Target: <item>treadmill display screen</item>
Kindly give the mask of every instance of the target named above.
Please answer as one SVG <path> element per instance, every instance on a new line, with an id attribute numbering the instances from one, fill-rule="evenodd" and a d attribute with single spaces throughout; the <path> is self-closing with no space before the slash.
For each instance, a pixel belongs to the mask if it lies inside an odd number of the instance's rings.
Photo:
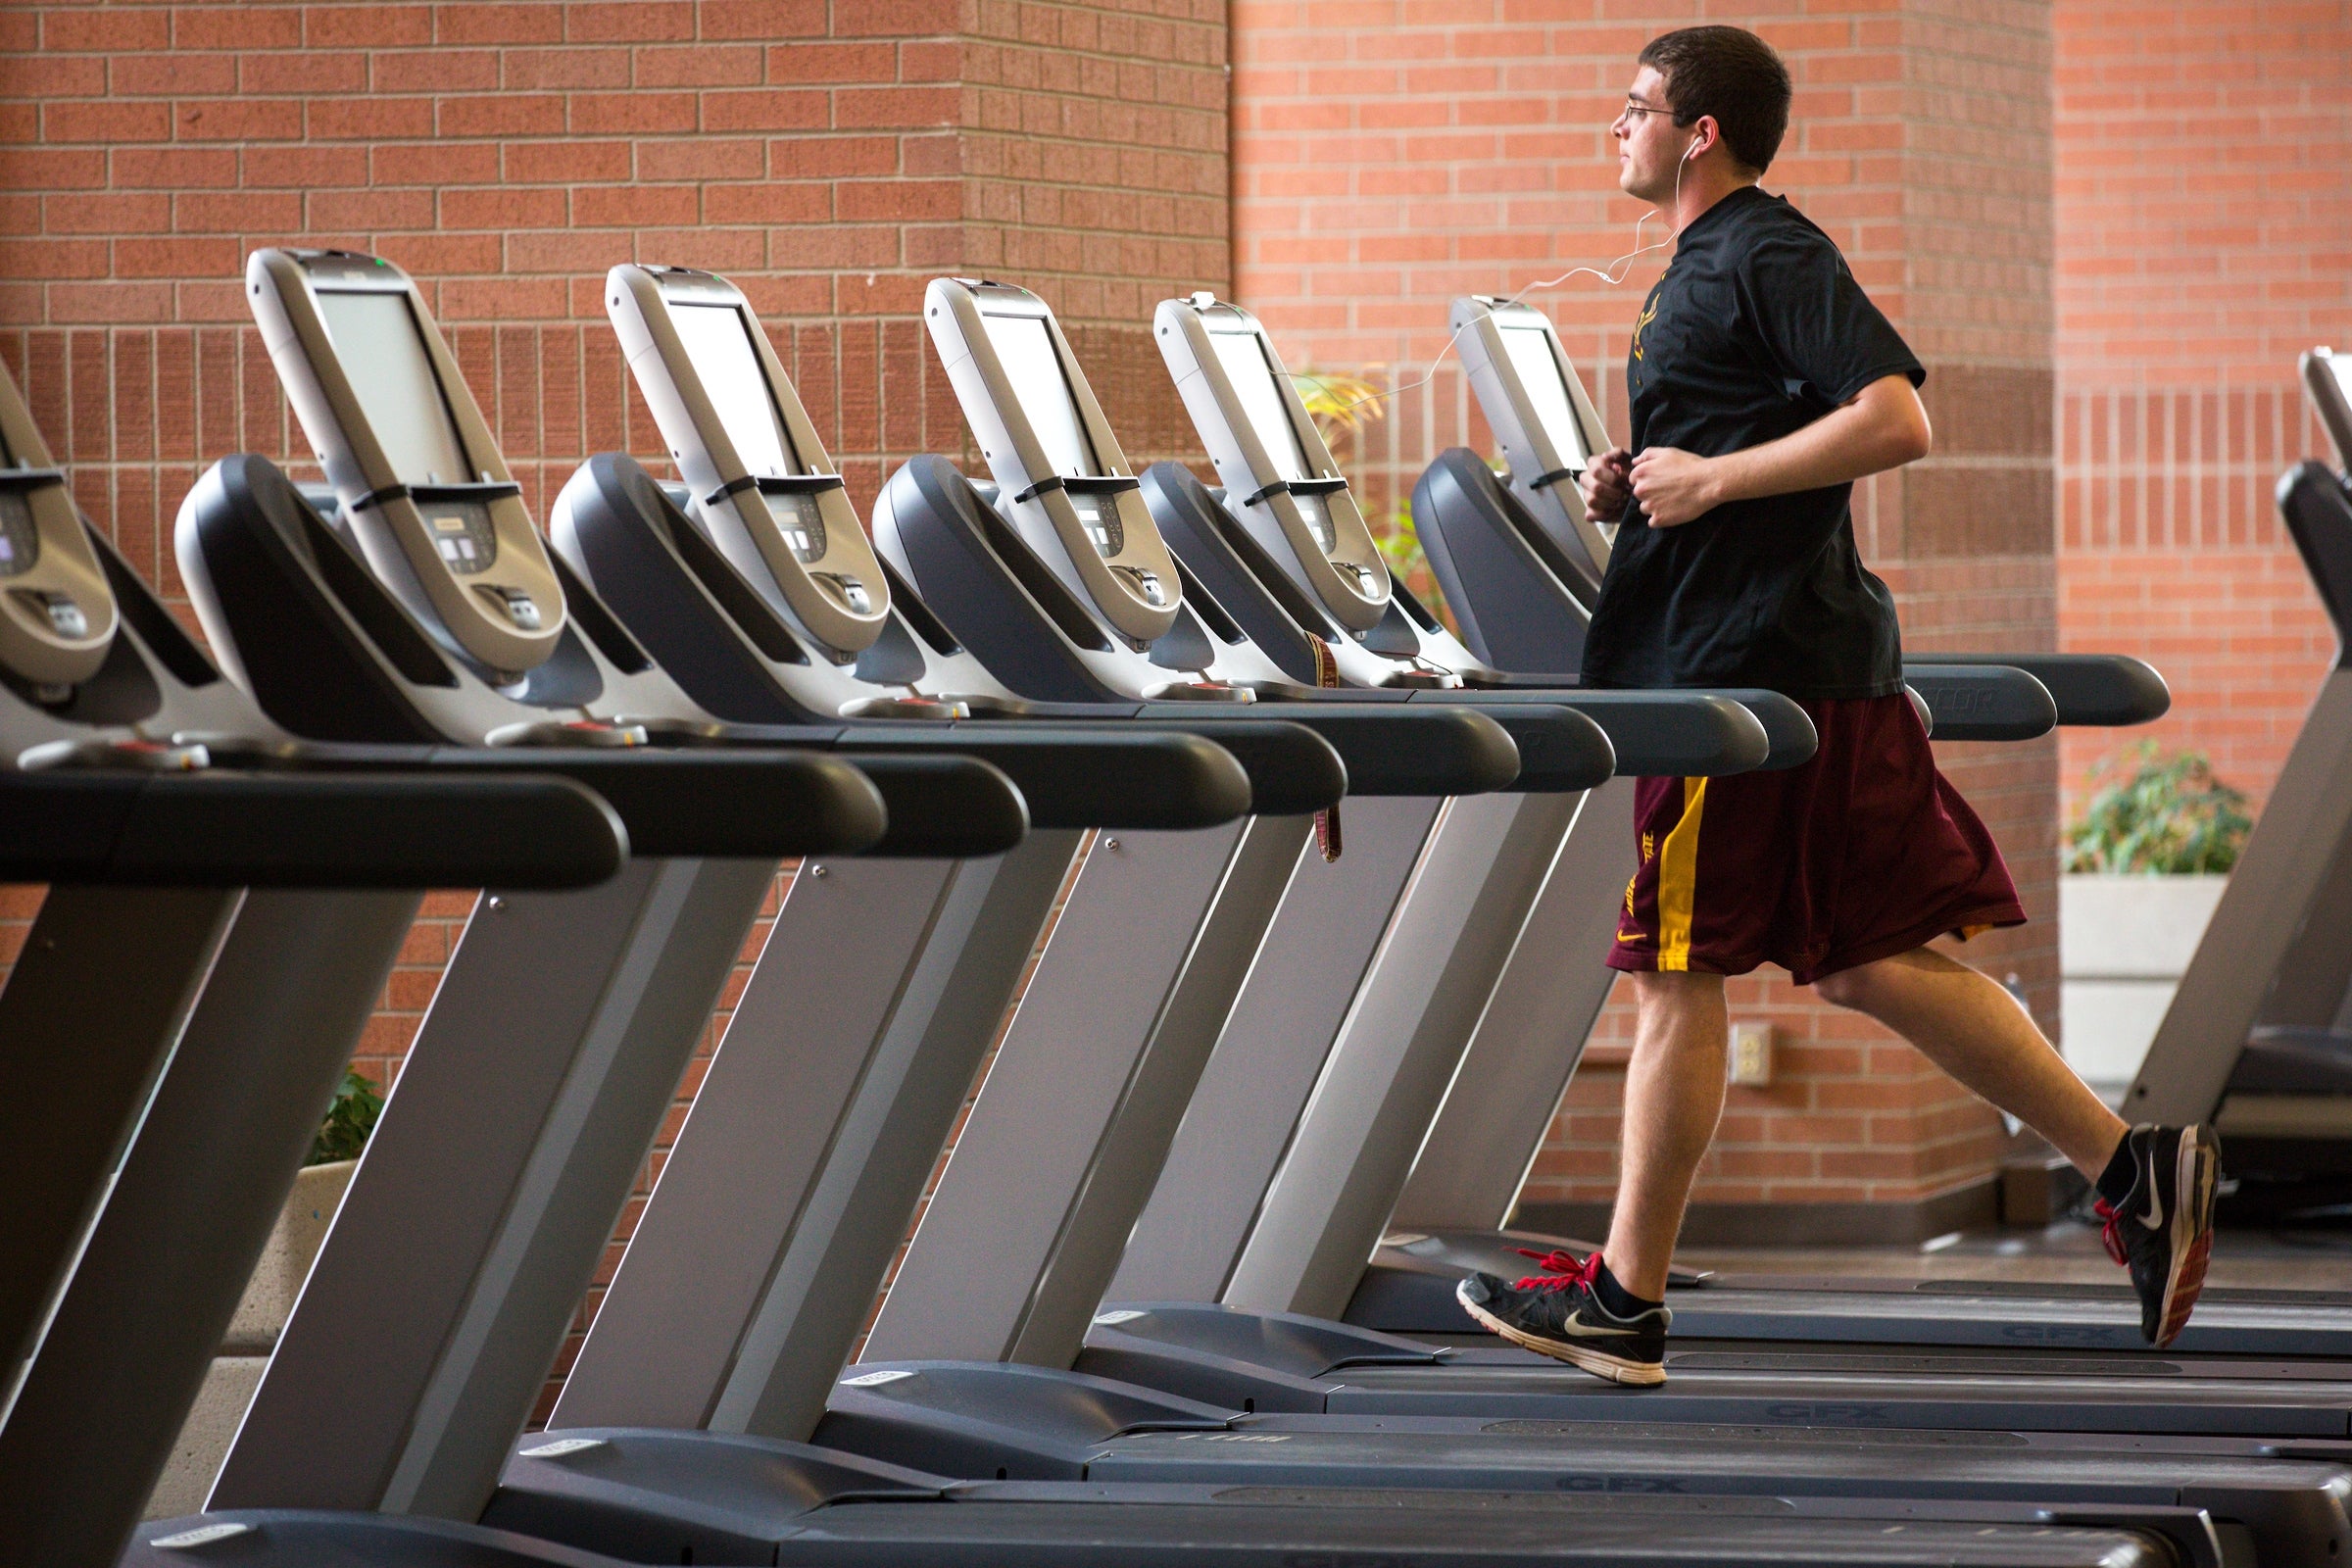
<path id="1" fill-rule="evenodd" d="M 787 476 L 799 472 L 751 333 L 751 324 L 735 306 L 671 302 L 670 315 L 693 365 L 736 453 L 751 475 Z"/>
<path id="2" fill-rule="evenodd" d="M 1550 344 L 1548 331 L 1542 325 L 1502 324 L 1498 330 L 1507 355 L 1538 418 L 1563 466 L 1585 467 L 1592 455 L 1586 451 L 1582 427 Z"/>
<path id="3" fill-rule="evenodd" d="M 1102 472 L 1043 318 L 983 313 L 983 318 L 989 338 L 1054 473 L 1063 476 L 1089 476 Z"/>
<path id="4" fill-rule="evenodd" d="M 2328 355 L 2325 365 L 2331 375 L 2336 394 L 2331 407 L 2325 401 L 2321 402 L 2319 411 L 2332 442 L 2337 447 L 2338 466 L 2352 466 L 2352 352 Z"/>
<path id="5" fill-rule="evenodd" d="M 325 326 L 344 366 L 350 383 L 398 482 L 411 485 L 470 483 L 474 478 L 416 318 L 404 292 L 320 292 L 317 295 Z"/>
<path id="6" fill-rule="evenodd" d="M 1256 436 L 1274 466 L 1275 473 L 1257 476 L 1260 482 L 1302 479 L 1312 476 L 1275 376 L 1273 366 L 1262 350 L 1262 340 L 1258 332 L 1209 332 L 1209 340 Z"/>

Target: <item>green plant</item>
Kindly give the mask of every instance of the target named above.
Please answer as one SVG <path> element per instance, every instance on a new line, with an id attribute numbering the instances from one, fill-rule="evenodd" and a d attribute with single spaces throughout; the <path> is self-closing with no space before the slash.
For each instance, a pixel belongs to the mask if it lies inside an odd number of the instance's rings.
<path id="1" fill-rule="evenodd" d="M 361 1154 L 385 1103 L 374 1082 L 357 1071 L 348 1069 L 322 1120 L 305 1164 L 316 1165 L 356 1158 Z"/>
<path id="2" fill-rule="evenodd" d="M 1358 434 L 1365 424 L 1385 416 L 1386 406 L 1377 386 L 1366 377 L 1345 372 L 1324 372 L 1308 369 L 1292 373 L 1291 379 L 1311 418 L 1315 421 L 1328 446 L 1339 446 L 1341 437 Z"/>
<path id="3" fill-rule="evenodd" d="M 2253 822 L 2244 794 L 2215 778 L 2206 756 L 2187 751 L 2160 760 L 2153 740 L 2135 748 L 2136 766 L 2129 775 L 2110 782 L 2092 797 L 2081 821 L 2071 830 L 2065 869 L 2071 872 L 2168 874 L 2224 873 L 2233 868 Z M 2090 770 L 2094 781 L 2108 771 L 2111 760 L 2103 760 Z"/>
<path id="4" fill-rule="evenodd" d="M 1386 417 L 1386 402 L 1377 384 L 1366 375 L 1309 369 L 1292 373 L 1291 380 L 1327 444 L 1335 450 L 1353 441 L 1370 422 Z M 1386 521 L 1367 516 L 1367 525 L 1393 576 L 1403 582 L 1433 613 L 1451 626 L 1452 618 L 1418 538 L 1409 498 L 1400 498 Z"/>

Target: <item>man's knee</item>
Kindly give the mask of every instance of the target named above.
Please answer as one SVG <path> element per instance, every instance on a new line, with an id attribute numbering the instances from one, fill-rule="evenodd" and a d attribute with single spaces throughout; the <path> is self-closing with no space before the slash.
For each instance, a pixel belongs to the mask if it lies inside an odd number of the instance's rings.
<path id="1" fill-rule="evenodd" d="M 1920 977 L 1940 977 L 1967 970 L 1966 966 L 1928 947 L 1923 947 L 1820 977 L 1812 984 L 1817 996 L 1832 1004 L 1868 1013 L 1889 998 L 1902 996 L 1907 981 Z"/>

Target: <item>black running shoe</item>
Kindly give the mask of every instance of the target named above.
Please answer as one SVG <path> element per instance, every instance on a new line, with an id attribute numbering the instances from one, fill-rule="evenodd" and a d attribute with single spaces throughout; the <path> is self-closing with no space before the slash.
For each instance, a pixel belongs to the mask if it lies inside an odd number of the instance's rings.
<path id="1" fill-rule="evenodd" d="M 1541 1259 L 1544 1266 L 1561 1268 L 1565 1272 L 1531 1275 L 1511 1284 L 1493 1274 L 1474 1273 L 1457 1285 L 1457 1299 L 1475 1320 L 1509 1342 L 1623 1385 L 1657 1386 L 1667 1381 L 1662 1361 L 1671 1312 L 1659 1305 L 1629 1319 L 1618 1319 L 1600 1303 L 1593 1289 L 1602 1258 L 1598 1251 L 1580 1261 L 1559 1252 Z"/>
<path id="2" fill-rule="evenodd" d="M 2103 1242 L 2116 1263 L 2127 1266 L 2141 1302 L 2143 1337 L 2157 1349 L 2169 1346 L 2186 1324 L 2203 1286 L 2208 1266 L 2219 1166 L 2219 1143 L 2212 1131 L 2203 1125 L 2176 1128 L 2140 1125 L 2126 1135 L 2134 1172 L 2133 1187 L 2119 1205 L 2100 1199 L 2093 1207 L 2104 1223 Z"/>

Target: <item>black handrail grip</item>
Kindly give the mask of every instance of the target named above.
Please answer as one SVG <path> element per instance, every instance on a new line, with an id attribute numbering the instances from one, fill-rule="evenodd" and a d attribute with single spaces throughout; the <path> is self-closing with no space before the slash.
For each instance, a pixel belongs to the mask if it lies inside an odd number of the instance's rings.
<path id="1" fill-rule="evenodd" d="M 1931 730 L 1933 739 L 2009 742 L 2039 738 L 2057 726 L 2058 710 L 2047 688 L 2025 670 L 2004 664 L 1951 664 L 1906 662 L 1903 668 L 1903 683 L 1928 704 L 1933 715 Z"/>
<path id="2" fill-rule="evenodd" d="M 1115 828 L 1133 830 L 1186 830 L 1220 825 L 1251 811 L 1254 786 L 1269 799 L 1283 800 L 1271 758 L 1252 770 L 1233 754 L 1239 736 L 1221 733 L 1214 744 L 1196 735 L 1157 729 L 1133 733 L 1127 726 L 961 721 L 948 724 L 872 725 L 846 730 L 838 750 L 863 768 L 876 757 L 936 747 L 984 760 L 1007 775 L 1027 802 L 1030 825 L 1037 828 Z M 1328 800 L 1298 809 L 1315 809 L 1338 799 L 1346 781 L 1336 756 L 1318 740 L 1315 747 L 1330 758 Z"/>
<path id="3" fill-rule="evenodd" d="M 1770 756 L 1770 739 L 1762 722 L 1742 704 L 1715 694 L 1620 690 L 1577 690 L 1548 695 L 1544 701 L 1584 713 L 1605 732 L 1615 751 L 1615 772 L 1628 775 L 1716 776 L 1752 771 Z M 1480 694 L 1479 710 L 1499 716 L 1512 709 L 1493 701 L 1497 694 Z"/>
<path id="4" fill-rule="evenodd" d="M 610 802 L 627 827 L 633 852 L 639 855 L 756 858 L 864 851 L 881 841 L 889 824 L 883 798 L 875 783 L 850 762 L 817 753 L 742 750 L 585 750 L 519 748 L 511 754 L 532 771 L 556 774 L 587 785 Z M 519 764 L 484 761 L 495 753 L 452 749 L 439 755 L 438 764 L 455 769 L 512 767 Z"/>
<path id="5" fill-rule="evenodd" d="M 1511 734 L 1494 718 L 1462 707 L 1393 704 L 1260 702 L 1230 716 L 1290 719 L 1314 731 L 1332 746 L 1346 765 L 1348 794 L 1372 796 L 1445 796 L 1488 793 L 1512 787 L 1522 763 Z M 1147 705 L 1144 716 L 1152 723 L 1220 722 L 1213 712 L 1170 713 L 1177 705 Z M 1214 737 L 1214 728 L 1196 731 Z"/>
<path id="6" fill-rule="evenodd" d="M 2152 722 L 2169 711 L 2172 697 L 2161 672 L 2140 660 L 2124 655 L 2037 653 L 1958 654 L 1907 650 L 1906 667 L 1913 663 L 1969 666 L 2003 665 L 2022 669 L 2042 683 L 2054 701 L 2058 724 L 2064 726 L 2118 727 Z"/>
<path id="7" fill-rule="evenodd" d="M 923 754 L 897 756 L 866 754 L 854 760 L 882 798 L 890 820 L 881 838 L 861 852 L 866 857 L 941 858 L 994 856 L 1009 851 L 1025 837 L 1031 823 L 1024 797 L 1006 774 L 986 760 L 962 755 Z"/>
<path id="8" fill-rule="evenodd" d="M 620 818 L 597 794 L 544 770 L 525 776 L 448 776 L 202 771 L 179 775 L 70 771 L 0 774 L 0 877 L 121 885 L 394 888 L 487 886 L 559 889 L 592 886 L 614 875 L 631 848 Z"/>

